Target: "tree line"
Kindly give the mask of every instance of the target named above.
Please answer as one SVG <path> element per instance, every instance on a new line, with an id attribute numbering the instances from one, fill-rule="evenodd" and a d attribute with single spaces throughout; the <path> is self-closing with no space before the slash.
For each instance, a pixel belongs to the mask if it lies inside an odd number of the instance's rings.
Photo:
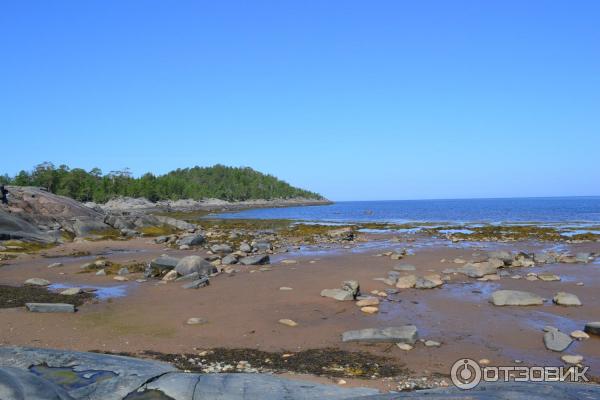
<path id="1" fill-rule="evenodd" d="M 151 173 L 147 173 L 139 177 L 134 177 L 128 169 L 114 171 L 104 174 L 98 167 L 87 171 L 80 168 L 70 168 L 65 165 L 55 166 L 48 161 L 34 167 L 32 171 L 22 171 L 13 177 L 6 175 L 0 176 L 0 184 L 43 187 L 55 194 L 67 196 L 82 202 L 91 201 L 103 203 L 117 196 L 144 197 L 152 201 L 166 200 L 214 198 L 231 201 L 239 201 L 257 199 L 293 198 L 298 197 L 317 199 L 323 199 L 319 194 L 294 187 L 271 175 L 264 174 L 247 167 L 229 167 L 220 165 L 179 169 L 157 176 Z"/>

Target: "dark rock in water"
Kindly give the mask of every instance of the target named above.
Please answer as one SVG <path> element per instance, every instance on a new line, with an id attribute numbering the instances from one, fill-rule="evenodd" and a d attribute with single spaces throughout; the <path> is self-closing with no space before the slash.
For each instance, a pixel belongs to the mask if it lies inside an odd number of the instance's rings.
<path id="1" fill-rule="evenodd" d="M 268 255 L 254 255 L 250 256 L 244 257 L 239 260 L 239 263 L 243 265 L 261 265 L 268 264 L 270 263 L 270 259 Z"/>
<path id="2" fill-rule="evenodd" d="M 596 335 L 600 335 L 600 322 L 589 322 L 587 323 L 586 324 L 584 330 L 586 333 Z"/>
<path id="3" fill-rule="evenodd" d="M 71 313 L 75 312 L 75 307 L 73 304 L 57 303 L 26 303 L 26 307 L 28 311 L 32 312 L 43 313 Z"/>
<path id="4" fill-rule="evenodd" d="M 181 259 L 177 264 L 175 269 L 180 275 L 184 276 L 196 272 L 201 276 L 207 276 L 217 271 L 216 267 L 203 258 L 199 256 L 191 255 L 193 256 L 187 256 Z"/>
<path id="5" fill-rule="evenodd" d="M 207 286 L 210 284 L 209 278 L 207 277 L 203 277 L 203 278 L 195 280 L 189 283 L 182 285 L 182 288 L 187 289 L 196 289 Z"/>

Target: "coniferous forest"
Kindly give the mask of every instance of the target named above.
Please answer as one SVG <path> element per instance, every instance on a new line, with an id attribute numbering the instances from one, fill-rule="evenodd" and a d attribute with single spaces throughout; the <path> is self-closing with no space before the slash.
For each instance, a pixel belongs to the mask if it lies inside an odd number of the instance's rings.
<path id="1" fill-rule="evenodd" d="M 103 173 L 98 167 L 87 171 L 80 168 L 70 168 L 64 164 L 56 167 L 51 163 L 46 162 L 34 167 L 32 171 L 22 171 L 13 177 L 6 175 L 0 176 L 0 183 L 19 186 L 36 186 L 43 187 L 55 194 L 67 196 L 83 202 L 90 201 L 101 203 L 117 196 L 144 197 L 152 201 L 165 200 L 214 198 L 232 201 L 259 199 L 293 198 L 298 197 L 314 199 L 323 199 L 319 194 L 297 188 L 271 175 L 264 174 L 247 167 L 229 167 L 220 165 L 179 169 L 158 176 L 148 173 L 135 178 L 128 169 Z"/>

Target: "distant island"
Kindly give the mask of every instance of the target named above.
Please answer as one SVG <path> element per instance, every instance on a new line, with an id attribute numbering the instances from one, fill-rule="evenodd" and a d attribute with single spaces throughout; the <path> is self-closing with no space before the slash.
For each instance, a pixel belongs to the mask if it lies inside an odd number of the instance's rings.
<path id="1" fill-rule="evenodd" d="M 234 202 L 261 199 L 292 199 L 297 198 L 317 200 L 327 200 L 319 194 L 295 187 L 271 175 L 265 174 L 248 167 L 231 167 L 219 165 L 178 169 L 159 176 L 148 172 L 138 178 L 133 177 L 129 170 L 113 171 L 104 175 L 100 169 L 94 168 L 88 171 L 80 168 L 71 168 L 65 165 L 55 167 L 52 163 L 46 162 L 34 167 L 32 171 L 22 171 L 13 177 L 6 175 L 0 176 L 0 184 L 18 186 L 36 186 L 45 188 L 52 193 L 69 197 L 82 202 L 104 203 L 113 198 L 120 197 L 146 198 L 151 201 L 190 199 L 198 200 L 211 198 Z"/>

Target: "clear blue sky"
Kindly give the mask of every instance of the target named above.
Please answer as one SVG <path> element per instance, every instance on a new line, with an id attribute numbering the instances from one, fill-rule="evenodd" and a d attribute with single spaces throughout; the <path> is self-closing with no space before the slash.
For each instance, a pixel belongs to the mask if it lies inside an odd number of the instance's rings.
<path id="1" fill-rule="evenodd" d="M 580 195 L 600 195 L 600 1 L 284 1 L 112 1 L 8 0 L 0 2 L 0 173 L 13 174 L 43 161 L 108 171 L 128 167 L 137 175 L 147 171 L 162 173 L 178 167 L 216 164 L 249 166 L 338 200 Z"/>

